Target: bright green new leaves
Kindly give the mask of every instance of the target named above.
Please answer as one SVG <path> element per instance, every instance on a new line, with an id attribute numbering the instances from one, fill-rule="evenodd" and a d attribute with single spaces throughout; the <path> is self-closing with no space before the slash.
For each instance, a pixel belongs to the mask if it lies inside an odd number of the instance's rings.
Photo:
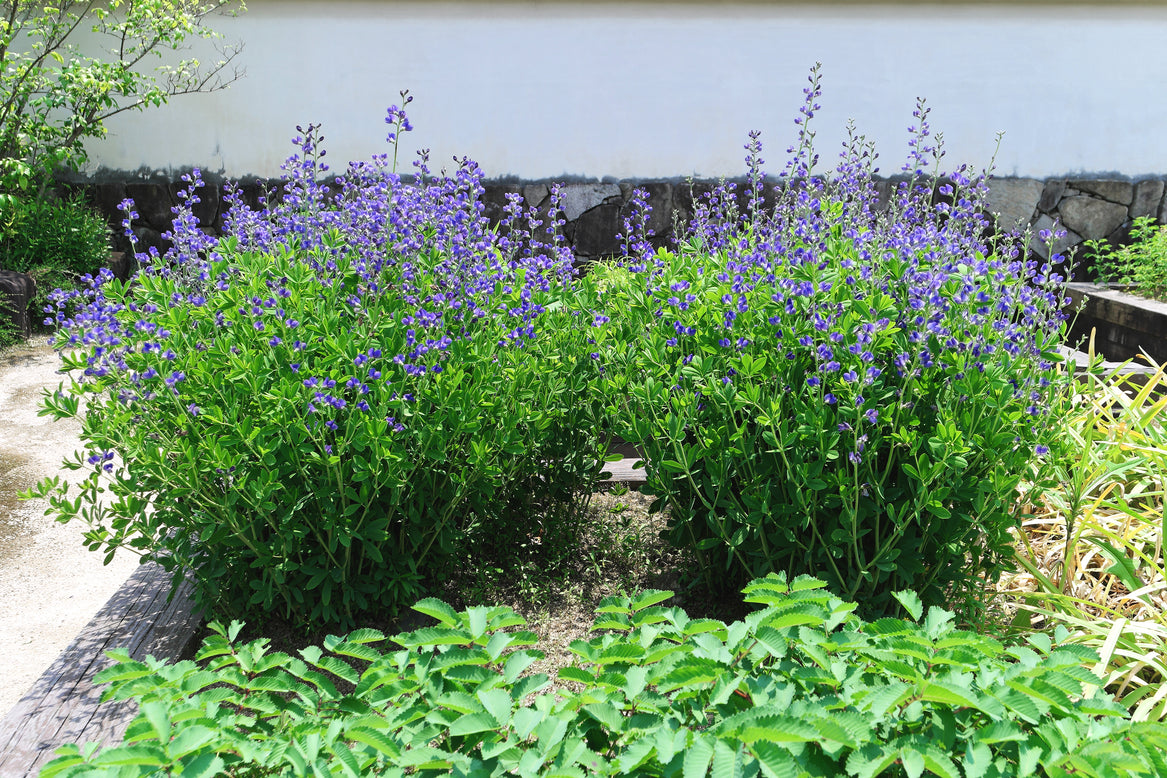
<path id="1" fill-rule="evenodd" d="M 5 0 L 0 3 L 0 160 L 17 160 L 0 170 L 0 186 L 6 191 L 25 191 L 38 184 L 60 164 L 79 167 L 87 160 L 83 140 L 105 137 L 104 121 L 117 114 L 163 104 L 176 95 L 223 90 L 242 75 L 228 70 L 240 48 L 220 50 L 221 58 L 207 65 L 194 58 L 164 64 L 161 54 L 183 50 L 195 39 L 215 40 L 220 36 L 206 25 L 208 15 L 244 6 L 231 0 L 121 0 L 45 2 L 38 0 Z"/>
<path id="2" fill-rule="evenodd" d="M 607 599 L 597 617 L 619 624 L 572 645 L 578 663 L 560 671 L 557 688 L 543 675 L 523 672 L 542 653 L 525 648 L 535 640 L 509 608 L 472 608 L 460 613 L 432 598 L 416 607 L 439 623 L 391 638 L 401 649 L 378 650 L 382 635 L 366 629 L 301 652 L 302 659 L 267 651 L 265 640 L 237 647 L 231 631 L 216 625 L 194 663 L 133 662 L 122 652 L 98 680 L 109 684 L 106 699 L 137 699 L 141 709 L 122 746 L 99 751 L 66 746 L 41 776 L 141 776 L 180 774 L 572 776 L 603 775 L 817 778 L 893 776 L 959 778 L 1011 778 L 1025 776 L 1157 776 L 1163 773 L 1167 725 L 1131 724 L 1120 706 L 1092 691 L 1097 678 L 1083 665 L 1097 659 L 1087 651 L 1039 640 L 1015 648 L 955 627 L 951 613 L 933 609 L 921 624 L 912 594 L 900 594 L 913 619 L 864 622 L 815 579 L 772 576 L 750 583 L 746 598 L 766 605 L 740 622 L 692 621 L 660 591 Z"/>

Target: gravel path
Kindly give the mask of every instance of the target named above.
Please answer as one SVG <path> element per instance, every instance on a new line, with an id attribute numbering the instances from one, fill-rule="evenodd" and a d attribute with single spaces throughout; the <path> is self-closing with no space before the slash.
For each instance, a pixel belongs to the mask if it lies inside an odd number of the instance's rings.
<path id="1" fill-rule="evenodd" d="M 26 345 L 0 350 L 0 653 L 5 665 L 0 675 L 0 718 L 17 702 L 138 565 L 136 556 L 121 553 L 107 566 L 102 566 L 102 555 L 85 549 L 80 540 L 85 527 L 79 524 L 63 525 L 44 515 L 45 503 L 19 501 L 18 494 L 59 471 L 61 462 L 79 448 L 77 425 L 37 416 L 42 390 L 55 387 L 68 378 L 58 373 L 58 356 L 38 337 Z"/>

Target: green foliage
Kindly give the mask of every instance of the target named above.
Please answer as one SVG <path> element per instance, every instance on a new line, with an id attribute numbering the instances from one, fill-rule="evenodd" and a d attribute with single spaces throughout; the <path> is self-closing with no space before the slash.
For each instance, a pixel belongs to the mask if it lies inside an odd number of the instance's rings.
<path id="1" fill-rule="evenodd" d="M 41 200 L 21 199 L 0 208 L 0 268 L 35 274 L 38 268 L 51 268 L 75 279 L 87 274 L 95 274 L 108 260 L 110 230 L 104 219 L 94 212 L 81 200 L 74 198 L 61 200 L 47 199 Z"/>
<path id="2" fill-rule="evenodd" d="M 223 59 L 207 67 L 194 58 L 164 62 L 163 53 L 180 51 L 191 39 L 213 39 L 219 36 L 206 26 L 206 17 L 234 5 L 230 0 L 103 0 L 99 2 L 67 1 L 51 4 L 30 0 L 5 0 L 0 3 L 0 159 L 5 160 L 0 182 L 7 192 L 21 192 L 41 183 L 61 164 L 78 167 L 86 161 L 84 139 L 105 137 L 105 121 L 116 114 L 163 104 L 173 96 L 223 89 L 240 76 L 225 71 L 237 51 L 225 51 Z"/>
<path id="3" fill-rule="evenodd" d="M 13 197 L 6 200 L 0 199 L 0 268 L 30 274 L 37 283 L 37 291 L 29 307 L 30 318 L 35 327 L 43 320 L 51 291 L 58 288 L 66 290 L 76 289 L 81 278 L 86 275 L 96 275 L 105 264 L 109 256 L 109 228 L 103 219 L 78 199 L 59 200 Z"/>
<path id="4" fill-rule="evenodd" d="M 1081 378 L 1084 382 L 1060 428 L 1059 445 L 1052 460 L 1058 484 L 1043 495 L 1041 506 L 1018 537 L 1016 565 L 1021 572 L 1004 583 L 1003 590 L 1020 610 L 1025 631 L 1031 630 L 1034 616 L 1044 632 L 1068 628 L 1073 641 L 1099 651 L 1104 687 L 1130 708 L 1134 719 L 1167 719 L 1167 566 L 1163 560 L 1165 494 L 1167 490 L 1167 431 L 1162 420 L 1167 409 L 1165 366 L 1153 365 L 1140 386 L 1133 383 L 1125 365 L 1105 373 L 1098 360 Z"/>
<path id="5" fill-rule="evenodd" d="M 405 280 L 430 289 L 429 275 L 445 255 L 437 249 L 363 279 L 354 268 L 361 256 L 331 232 L 318 249 L 276 248 L 268 253 L 241 250 L 233 237 L 218 242 L 206 276 L 226 281 L 192 292 L 181 272 L 140 273 L 131 286 L 113 280 L 102 287 L 102 305 L 123 324 L 124 369 L 97 370 L 93 353 L 63 351 L 65 366 L 88 376 L 46 399 L 45 414 L 79 418 L 86 452 L 65 466 L 90 471 L 75 498 L 61 479 L 48 479 L 37 488 L 62 521 L 80 517 L 90 522 L 87 543 L 94 549 L 130 548 L 162 563 L 179 579 L 191 572 L 198 602 L 218 614 L 281 613 L 291 621 L 352 624 L 355 614 L 372 609 L 393 613 L 421 595 L 423 582 L 439 581 L 470 545 L 480 550 L 539 533 L 547 521 L 570 521 L 569 501 L 592 483 L 602 466 L 596 434 L 585 423 L 595 363 L 568 341 L 579 335 L 569 312 L 548 302 L 559 294 L 554 287 L 535 292 L 498 283 L 487 316 L 463 322 L 415 319 Z M 514 320 L 505 313 L 527 303 L 548 306 L 546 334 L 522 348 L 507 341 Z M 427 370 L 398 357 L 437 342 Z M 352 303 L 375 282 L 383 292 Z"/>
<path id="6" fill-rule="evenodd" d="M 268 651 L 263 639 L 241 646 L 232 642 L 241 625 L 216 626 L 193 662 L 132 661 L 123 650 L 110 653 L 117 663 L 100 674 L 105 699 L 135 699 L 141 708 L 122 745 L 106 748 L 64 746 L 41 777 L 192 775 L 349 775 L 580 776 L 587 775 L 797 777 L 942 776 L 946 778 L 1008 778 L 1024 776 L 1158 776 L 1166 772 L 1167 726 L 1130 723 L 1119 705 L 1097 693 L 1098 678 L 1083 666 L 1094 653 L 1039 634 L 1015 647 L 955 627 L 952 612 L 924 608 L 912 592 L 897 595 L 911 618 L 864 622 L 814 579 L 768 576 L 745 587 L 746 601 L 765 606 L 737 623 L 689 618 L 662 590 L 606 599 L 597 610 L 594 638 L 573 642 L 574 664 L 558 672 L 559 685 L 527 668 L 542 655 L 520 617 L 505 607 L 473 607 L 459 613 L 435 598 L 414 606 L 438 623 L 390 638 L 400 648 L 378 649 L 382 634 L 364 629 L 301 651 L 298 658 Z"/>
<path id="7" fill-rule="evenodd" d="M 1135 220 L 1131 233 L 1134 243 L 1117 248 L 1100 241 L 1087 241 L 1087 250 L 1092 257 L 1099 280 L 1106 282 L 1131 285 L 1136 294 L 1155 299 L 1167 299 L 1167 228 L 1158 225 L 1152 217 L 1141 217 Z"/>
<path id="8" fill-rule="evenodd" d="M 696 552 L 708 583 L 729 587 L 771 571 L 821 576 L 841 596 L 860 600 L 868 615 L 896 610 L 891 592 L 912 587 L 929 605 L 953 602 L 968 612 L 983 606 L 983 582 L 1002 573 L 1012 552 L 1009 528 L 1017 524 L 1017 488 L 1039 444 L 1051 434 L 1035 413 L 1053 413 L 1059 384 L 1052 355 L 1013 354 L 986 359 L 973 348 L 948 349 L 936 338 L 921 350 L 912 327 L 894 325 L 906 306 L 896 287 L 911 269 L 888 256 L 869 280 L 844 282 L 859 259 L 854 243 L 837 235 L 826 238 L 815 265 L 781 267 L 782 275 L 741 272 L 727 255 L 692 244 L 658 255 L 659 268 L 650 285 L 618 268 L 595 274 L 611 319 L 599 340 L 605 358 L 610 421 L 619 437 L 639 443 L 645 455 L 647 486 L 670 511 L 669 541 Z M 1000 341 L 993 320 L 965 321 L 980 293 L 995 301 L 1006 297 L 1005 284 L 985 274 L 970 292 L 963 277 L 940 288 L 947 305 L 940 328 L 980 343 Z M 843 364 L 832 373 L 823 372 L 814 347 L 825 342 Z M 813 321 L 827 310 L 843 340 L 830 343 Z M 727 299 L 740 300 L 731 334 L 723 324 Z M 846 349 L 862 337 L 873 362 L 865 363 Z M 680 288 L 690 301 L 687 308 L 669 305 L 664 299 Z M 805 296 L 789 294 L 790 278 L 817 290 Z M 873 363 L 883 369 L 872 381 L 861 378 Z M 930 347 L 935 367 L 921 368 Z M 860 378 L 838 380 L 849 368 Z M 901 370 L 894 360 L 909 357 Z"/>

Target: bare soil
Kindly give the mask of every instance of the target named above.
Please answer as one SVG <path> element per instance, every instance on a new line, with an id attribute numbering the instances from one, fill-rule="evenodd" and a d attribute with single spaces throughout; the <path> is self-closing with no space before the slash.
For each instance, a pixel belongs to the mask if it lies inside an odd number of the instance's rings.
<path id="1" fill-rule="evenodd" d="M 486 566 L 458 571 L 433 594 L 458 610 L 474 605 L 502 605 L 511 607 L 527 621 L 527 628 L 537 634 L 545 658 L 533 664 L 530 672 L 545 672 L 554 679 L 559 668 L 570 665 L 574 657 L 569 647 L 573 640 L 589 638 L 596 608 L 605 597 L 654 589 L 673 591 L 674 597 L 663 604 L 681 607 L 691 616 L 733 621 L 748 612 L 739 592 L 716 593 L 694 583 L 697 578 L 689 558 L 659 537 L 667 522 L 666 513 L 650 513 L 651 497 L 621 486 L 591 494 L 578 524 L 583 528 L 570 554 L 559 554 L 537 538 L 504 570 Z M 307 633 L 279 618 L 246 624 L 238 640 L 270 639 L 272 649 L 294 654 L 302 647 L 321 644 L 330 630 Z M 389 636 L 433 623 L 428 617 L 409 611 L 396 618 L 366 617 L 358 626 L 375 628 Z M 204 628 L 191 651 L 210 633 Z M 395 644 L 382 644 L 382 651 Z"/>

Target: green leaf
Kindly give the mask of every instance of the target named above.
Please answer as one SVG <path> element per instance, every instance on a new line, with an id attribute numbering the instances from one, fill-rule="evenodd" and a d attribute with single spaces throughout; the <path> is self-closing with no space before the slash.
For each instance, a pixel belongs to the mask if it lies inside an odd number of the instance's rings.
<path id="1" fill-rule="evenodd" d="M 103 750 L 100 754 L 99 763 L 103 766 L 144 766 L 159 767 L 166 764 L 168 760 L 159 744 L 149 744 L 124 745 Z"/>
<path id="2" fill-rule="evenodd" d="M 961 778 L 960 773 L 950 757 L 934 745 L 929 744 L 924 748 L 923 757 L 926 768 L 941 778 Z"/>
<path id="3" fill-rule="evenodd" d="M 476 713 L 463 714 L 450 725 L 449 730 L 451 736 L 460 736 L 495 730 L 500 726 L 494 716 L 484 711 Z"/>
<path id="4" fill-rule="evenodd" d="M 477 692 L 477 698 L 483 705 L 488 713 L 494 717 L 497 727 L 501 728 L 510 720 L 513 702 L 510 694 L 501 688 Z"/>
<path id="5" fill-rule="evenodd" d="M 434 618 L 447 627 L 458 627 L 461 623 L 457 613 L 452 607 L 443 601 L 436 598 L 426 598 L 411 606 L 414 610 Z"/>
<path id="6" fill-rule="evenodd" d="M 908 590 L 893 593 L 895 598 L 904 608 L 914 621 L 919 621 L 923 613 L 923 605 L 919 596 L 915 592 Z"/>
<path id="7" fill-rule="evenodd" d="M 665 601 L 673 597 L 673 593 L 669 591 L 649 589 L 642 592 L 637 595 L 632 599 L 631 606 L 631 611 L 640 611 Z"/>
<path id="8" fill-rule="evenodd" d="M 709 765 L 714 753 L 714 743 L 716 739 L 712 737 L 706 737 L 694 732 L 694 741 L 685 752 L 683 760 L 683 778 L 705 778 Z"/>
<path id="9" fill-rule="evenodd" d="M 1118 549 L 1106 539 L 1090 535 L 1084 535 L 1083 538 L 1097 546 L 1110 560 L 1112 564 L 1106 572 L 1117 577 L 1130 592 L 1136 592 L 1146 586 L 1138 574 L 1134 560 L 1127 554 Z M 1151 605 L 1150 598 L 1145 594 L 1141 594 L 1140 599 L 1146 603 Z"/>
<path id="10" fill-rule="evenodd" d="M 612 732 L 618 732 L 622 729 L 623 723 L 623 716 L 611 703 L 591 703 L 583 705 L 581 709 L 606 727 Z"/>
<path id="11" fill-rule="evenodd" d="M 956 707 L 964 707 L 981 709 L 980 702 L 975 692 L 970 689 L 963 689 L 950 682 L 943 680 L 939 680 L 931 682 L 926 681 L 921 684 L 919 694 L 920 698 L 927 701 L 936 702 Z"/>
<path id="12" fill-rule="evenodd" d="M 353 727 L 346 732 L 347 737 L 371 747 L 391 760 L 395 760 L 401 752 L 397 744 L 384 734 L 375 730 L 365 727 Z"/>
<path id="13" fill-rule="evenodd" d="M 569 666 L 558 669 L 557 677 L 562 680 L 578 682 L 589 686 L 594 684 L 596 679 L 595 675 L 577 666 Z"/>
<path id="14" fill-rule="evenodd" d="M 769 778 L 796 778 L 799 773 L 799 766 L 797 761 L 791 753 L 777 744 L 758 740 L 749 747 L 759 762 L 762 772 Z"/>
<path id="15" fill-rule="evenodd" d="M 195 758 L 182 764 L 182 778 L 213 778 L 225 773 L 225 762 L 218 754 L 207 752 L 198 754 Z"/>
<path id="16" fill-rule="evenodd" d="M 741 778 L 742 770 L 741 752 L 733 748 L 723 740 L 717 738 L 714 742 L 714 748 L 711 774 L 713 778 Z"/>

